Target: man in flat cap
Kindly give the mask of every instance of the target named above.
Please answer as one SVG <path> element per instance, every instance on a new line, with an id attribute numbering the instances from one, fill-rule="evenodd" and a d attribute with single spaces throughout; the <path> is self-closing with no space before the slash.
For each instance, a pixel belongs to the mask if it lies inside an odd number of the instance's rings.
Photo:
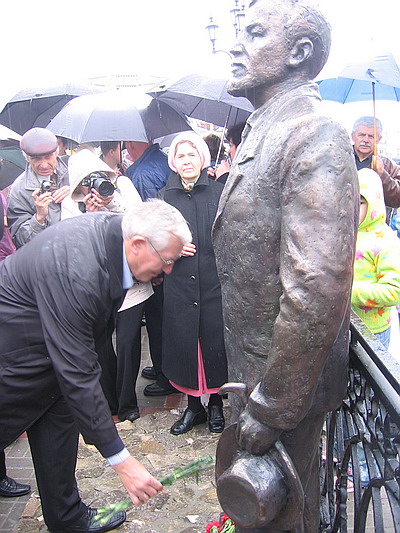
<path id="1" fill-rule="evenodd" d="M 27 168 L 15 181 L 9 193 L 7 214 L 12 237 L 17 249 L 48 227 L 60 221 L 61 201 L 69 194 L 68 165 L 68 156 L 59 157 L 57 138 L 52 132 L 43 128 L 32 128 L 25 133 L 20 142 L 20 146 L 27 159 Z"/>

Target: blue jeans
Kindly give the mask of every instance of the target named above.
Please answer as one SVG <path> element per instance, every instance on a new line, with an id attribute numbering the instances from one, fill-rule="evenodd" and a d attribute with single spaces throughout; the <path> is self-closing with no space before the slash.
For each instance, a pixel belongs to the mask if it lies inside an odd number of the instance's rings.
<path id="1" fill-rule="evenodd" d="M 378 333 L 374 334 L 385 348 L 387 350 L 388 350 L 390 341 L 391 327 L 389 326 L 385 331 Z"/>

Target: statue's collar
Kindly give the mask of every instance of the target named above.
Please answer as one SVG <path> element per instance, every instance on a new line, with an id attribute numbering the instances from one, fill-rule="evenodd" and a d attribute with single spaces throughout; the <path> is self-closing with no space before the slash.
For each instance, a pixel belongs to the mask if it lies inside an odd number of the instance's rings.
<path id="1" fill-rule="evenodd" d="M 278 92 L 272 97 L 266 101 L 263 105 L 255 110 L 250 116 L 247 121 L 247 123 L 251 128 L 258 121 L 260 117 L 266 113 L 270 114 L 274 113 L 276 109 L 279 109 L 287 103 L 296 98 L 303 96 L 316 98 L 321 101 L 320 92 L 319 94 L 318 85 L 311 81 L 287 90 L 282 90 Z"/>

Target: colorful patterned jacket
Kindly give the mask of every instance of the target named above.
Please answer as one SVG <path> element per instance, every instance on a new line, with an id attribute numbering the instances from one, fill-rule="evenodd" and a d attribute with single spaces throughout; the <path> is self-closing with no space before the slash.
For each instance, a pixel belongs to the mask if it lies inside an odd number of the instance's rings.
<path id="1" fill-rule="evenodd" d="M 400 243 L 395 234 L 385 222 L 385 207 L 383 197 L 382 183 L 378 175 L 372 169 L 363 169 L 358 172 L 360 185 L 360 194 L 364 197 L 368 204 L 366 216 L 359 226 L 357 238 L 356 253 L 354 268 L 354 278 L 351 301 L 353 309 L 374 334 L 385 331 L 390 325 L 391 308 L 400 302 Z"/>

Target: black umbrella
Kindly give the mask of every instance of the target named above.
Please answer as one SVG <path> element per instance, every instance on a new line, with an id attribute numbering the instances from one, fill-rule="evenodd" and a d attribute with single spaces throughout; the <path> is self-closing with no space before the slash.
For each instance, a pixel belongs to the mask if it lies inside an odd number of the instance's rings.
<path id="1" fill-rule="evenodd" d="M 69 101 L 77 96 L 86 95 L 102 91 L 105 89 L 89 84 L 66 84 L 55 87 L 37 88 L 29 88 L 19 92 L 8 102 L 0 114 L 0 123 L 22 135 L 27 131 L 33 127 L 46 127 L 50 121 L 64 106 Z"/>
<path id="2" fill-rule="evenodd" d="M 135 92 L 128 89 L 115 90 L 99 94 L 79 97 L 68 103 L 54 118 L 47 127 L 56 135 L 71 139 L 80 144 L 89 142 L 112 141 L 131 141 L 148 142 L 171 133 L 190 130 L 190 126 L 184 117 L 165 103 L 156 101 L 147 96 L 143 95 L 149 102 L 147 106 L 139 108 L 135 104 Z"/>
<path id="3" fill-rule="evenodd" d="M 2 190 L 9 186 L 26 168 L 26 161 L 19 147 L 15 146 L 14 147 L 2 148 L 0 146 L 0 190 Z"/>
<path id="4" fill-rule="evenodd" d="M 252 105 L 246 98 L 231 96 L 227 91 L 227 80 L 223 79 L 217 79 L 195 74 L 191 74 L 172 82 L 165 82 L 155 87 L 146 93 L 160 102 L 164 102 L 179 112 L 184 114 L 190 117 L 199 119 L 223 127 L 228 127 L 246 121 L 249 116 L 254 109 Z"/>
<path id="5" fill-rule="evenodd" d="M 24 171 L 26 166 L 26 161 L 19 147 L 20 135 L 4 126 L 0 125 L 0 190 L 2 190 L 9 186 L 14 180 L 14 179 Z"/>

